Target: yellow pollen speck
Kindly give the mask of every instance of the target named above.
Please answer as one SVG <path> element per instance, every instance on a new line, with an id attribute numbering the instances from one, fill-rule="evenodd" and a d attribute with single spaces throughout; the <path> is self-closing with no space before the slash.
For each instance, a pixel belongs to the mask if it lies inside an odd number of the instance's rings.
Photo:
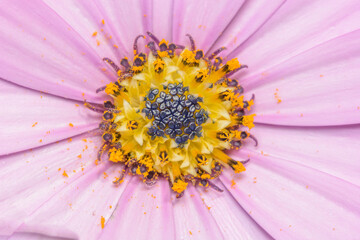
<path id="1" fill-rule="evenodd" d="M 71 123 L 69 123 L 70 128 L 71 127 L 73 127 L 75 126 Z"/>
<path id="2" fill-rule="evenodd" d="M 101 21 L 103 25 L 105 24 L 105 20 L 104 19 Z"/>
<path id="3" fill-rule="evenodd" d="M 64 169 L 64 171 L 62 175 L 65 177 L 68 177 L 68 175 Z"/>
<path id="4" fill-rule="evenodd" d="M 255 114 L 251 114 L 253 115 L 246 115 L 242 117 L 242 124 L 250 129 L 254 127 L 255 125 L 253 123 Z"/>
<path id="5" fill-rule="evenodd" d="M 82 155 L 80 154 L 76 157 L 81 158 L 82 158 Z"/>
<path id="6" fill-rule="evenodd" d="M 178 193 L 182 193 L 186 188 L 188 184 L 189 183 L 182 181 L 184 180 L 178 179 L 179 180 L 175 181 L 172 187 L 172 190 Z"/>
<path id="7" fill-rule="evenodd" d="M 237 69 L 241 67 L 241 65 L 237 59 L 238 58 L 233 58 L 235 59 L 232 59 L 226 63 L 225 68 L 227 72 L 230 72 Z"/>
<path id="8" fill-rule="evenodd" d="M 35 122 L 32 126 L 33 127 L 35 127 L 38 123 L 39 122 Z"/>
<path id="9" fill-rule="evenodd" d="M 92 35 L 94 38 L 97 34 L 96 30 L 95 33 L 94 31 Z"/>
<path id="10" fill-rule="evenodd" d="M 100 220 L 101 226 L 101 228 L 104 229 L 105 225 L 105 219 L 102 215 L 101 218 L 101 222 Z"/>

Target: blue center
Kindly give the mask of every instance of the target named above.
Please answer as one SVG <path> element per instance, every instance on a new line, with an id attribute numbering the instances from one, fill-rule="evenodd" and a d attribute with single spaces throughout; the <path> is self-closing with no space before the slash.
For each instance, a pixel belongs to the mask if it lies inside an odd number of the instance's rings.
<path id="1" fill-rule="evenodd" d="M 167 136 L 175 140 L 178 145 L 183 146 L 189 140 L 202 136 L 202 129 L 201 125 L 208 119 L 208 115 L 206 111 L 200 107 L 200 103 L 204 100 L 200 97 L 196 97 L 190 94 L 186 94 L 190 88 L 184 87 L 182 83 L 178 84 L 170 84 L 166 86 L 163 86 L 163 92 L 156 88 L 150 90 L 145 98 L 145 108 L 141 110 L 143 111 L 148 119 L 153 119 L 152 126 L 149 128 L 147 133 L 154 139 L 157 137 L 165 137 Z"/>

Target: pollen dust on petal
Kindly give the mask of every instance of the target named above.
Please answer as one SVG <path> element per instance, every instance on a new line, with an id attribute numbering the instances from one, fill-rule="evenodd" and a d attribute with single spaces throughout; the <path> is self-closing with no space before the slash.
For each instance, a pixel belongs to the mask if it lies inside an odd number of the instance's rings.
<path id="1" fill-rule="evenodd" d="M 71 127 L 73 127 L 75 126 L 71 123 L 69 123 L 70 128 Z"/>
<path id="2" fill-rule="evenodd" d="M 276 87 L 276 92 L 274 94 L 275 99 L 276 99 L 278 104 L 282 102 L 282 100 L 280 98 L 278 93 L 279 89 L 277 88 Z"/>
<path id="3" fill-rule="evenodd" d="M 105 225 L 105 219 L 102 215 L 101 217 L 101 228 L 103 229 Z"/>
<path id="4" fill-rule="evenodd" d="M 93 32 L 92 36 L 95 37 L 97 35 L 97 31 Z"/>
<path id="5" fill-rule="evenodd" d="M 236 183 L 232 178 L 231 183 L 231 188 L 235 188 Z"/>
<path id="6" fill-rule="evenodd" d="M 62 175 L 65 177 L 69 177 L 65 170 L 64 171 Z"/>
<path id="7" fill-rule="evenodd" d="M 39 122 L 35 122 L 32 126 L 33 127 L 35 127 L 38 123 Z"/>

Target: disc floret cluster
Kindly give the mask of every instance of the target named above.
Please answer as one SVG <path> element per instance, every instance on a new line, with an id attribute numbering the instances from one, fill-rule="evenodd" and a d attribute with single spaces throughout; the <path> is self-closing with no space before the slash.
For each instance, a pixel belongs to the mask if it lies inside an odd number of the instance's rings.
<path id="1" fill-rule="evenodd" d="M 103 58 L 114 70 L 118 80 L 98 89 L 98 93 L 103 91 L 112 97 L 112 101 L 106 101 L 103 106 L 85 102 L 86 106 L 94 111 L 101 112 L 104 120 L 98 125 L 102 132 L 103 144 L 99 151 L 96 163 L 102 161 L 103 155 L 107 153 L 109 161 L 122 166 L 122 173 L 113 183 L 119 184 L 127 174 L 137 175 L 148 185 L 154 184 L 159 177 L 168 179 L 172 189 L 180 197 L 189 184 L 199 185 L 205 187 L 210 187 L 218 191 L 223 191 L 210 181 L 221 174 L 223 167 L 231 167 L 237 174 L 245 170 L 244 164 L 249 160 L 237 161 L 226 155 L 226 150 L 241 148 L 243 141 L 250 138 L 257 142 L 248 130 L 254 126 L 253 121 L 254 114 L 248 114 L 254 101 L 254 96 L 249 100 L 244 100 L 243 89 L 236 79 L 231 79 L 231 75 L 247 66 L 239 64 L 237 58 L 226 61 L 217 55 L 226 48 L 220 48 L 206 58 L 202 50 L 197 50 L 193 38 L 188 34 L 190 42 L 189 48 L 169 42 L 165 40 L 159 41 L 152 33 L 148 32 L 149 40 L 145 46 L 149 49 L 143 52 L 138 51 L 138 40 L 146 37 L 140 34 L 134 41 L 134 57 L 132 63 L 126 58 L 121 59 L 120 67 L 109 58 Z"/>

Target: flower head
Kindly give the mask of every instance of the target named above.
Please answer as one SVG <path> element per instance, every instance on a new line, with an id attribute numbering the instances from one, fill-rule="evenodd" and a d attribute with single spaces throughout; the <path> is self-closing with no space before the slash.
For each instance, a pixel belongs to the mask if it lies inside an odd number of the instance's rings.
<path id="1" fill-rule="evenodd" d="M 189 182 L 196 183 L 208 187 L 207 181 L 218 177 L 222 165 L 229 166 L 237 173 L 245 170 L 243 164 L 228 157 L 223 151 L 233 148 L 239 149 L 244 138 L 242 135 L 249 135 L 242 127 L 253 128 L 253 115 L 244 115 L 245 111 L 249 111 L 253 101 L 244 101 L 243 91 L 235 79 L 229 79 L 232 73 L 239 70 L 242 66 L 236 58 L 222 63 L 222 58 L 212 61 L 223 48 L 217 51 L 208 58 L 204 57 L 203 50 L 196 50 L 194 40 L 189 34 L 190 44 L 190 49 L 163 40 L 159 41 L 150 31 L 148 34 L 152 40 L 147 45 L 150 50 L 149 54 L 139 53 L 137 40 L 143 35 L 136 37 L 134 44 L 134 59 L 131 65 L 127 57 L 121 60 L 122 69 L 108 58 L 104 59 L 114 70 L 118 76 L 118 80 L 98 89 L 99 93 L 102 89 L 113 98 L 112 102 L 106 102 L 104 106 L 103 121 L 100 125 L 103 132 L 102 136 L 104 143 L 99 152 L 99 159 L 104 151 L 109 150 L 109 161 L 124 164 L 124 171 L 141 177 L 144 182 L 152 184 L 159 176 L 167 178 L 171 183 L 173 191 L 180 194 L 186 189 Z M 86 102 L 85 105 L 92 110 L 99 111 L 96 107 Z"/>

